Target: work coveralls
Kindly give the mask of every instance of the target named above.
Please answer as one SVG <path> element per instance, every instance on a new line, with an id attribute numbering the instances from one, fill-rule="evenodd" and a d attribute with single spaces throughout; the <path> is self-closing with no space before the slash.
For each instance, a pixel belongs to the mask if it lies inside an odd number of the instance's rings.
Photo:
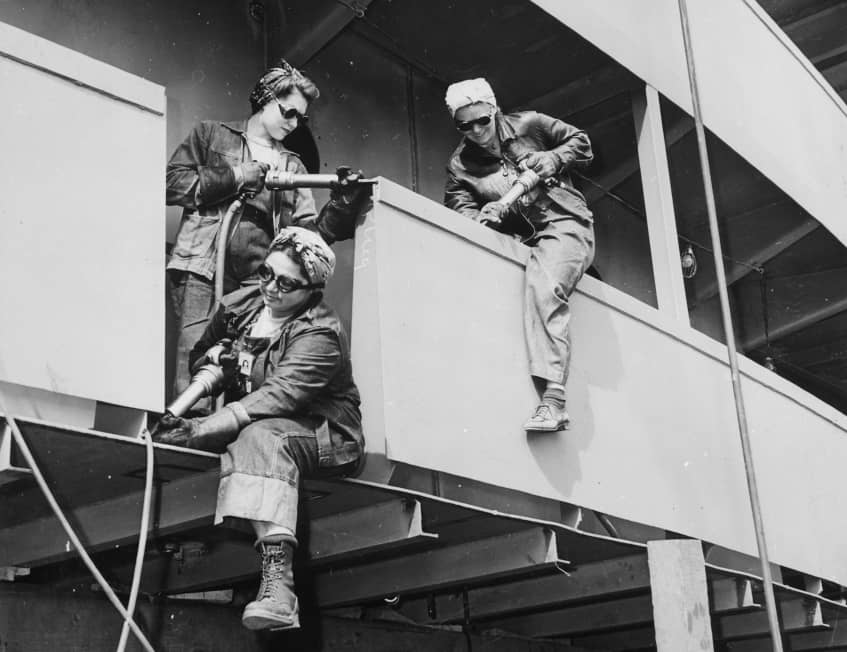
<path id="1" fill-rule="evenodd" d="M 504 115 L 498 111 L 495 117 L 496 130 L 500 140 L 501 157 L 493 155 L 464 137 L 448 162 L 444 204 L 471 219 L 479 220 L 480 209 L 487 203 L 495 201 L 511 188 L 520 171 L 517 164 L 532 151 L 554 151 L 561 162 L 553 187 L 540 186 L 531 191 L 510 209 L 497 230 L 519 236 L 531 249 L 525 275 L 524 316 L 525 334 L 531 373 L 535 377 L 564 384 L 567 380 L 570 357 L 570 319 L 569 298 L 576 285 L 593 260 L 595 247 L 592 215 L 582 194 L 575 188 L 569 170 L 588 165 L 593 157 L 590 141 L 585 132 L 552 117 L 532 111 Z"/>
<path id="2" fill-rule="evenodd" d="M 167 267 L 178 331 L 174 395 L 180 394 L 188 385 L 190 378 L 187 361 L 189 351 L 202 334 L 214 302 L 214 277 L 220 224 L 236 194 L 233 167 L 251 159 L 246 134 L 247 121 L 227 123 L 203 120 L 196 125 L 173 153 L 166 170 L 166 203 L 185 207 Z M 355 215 L 350 208 L 330 200 L 318 215 L 311 191 L 306 188 L 272 192 L 266 190 L 247 200 L 244 209 L 234 218 L 227 254 L 224 291 L 229 292 L 239 287 L 263 260 L 270 242 L 281 227 L 300 226 L 319 232 L 328 243 L 353 237 Z M 307 171 L 297 154 L 279 146 L 280 169 L 300 174 Z"/>
<path id="3" fill-rule="evenodd" d="M 204 363 L 203 354 L 222 338 L 229 338 L 236 342 L 236 348 L 252 352 L 254 359 L 247 375 L 238 375 L 226 394 L 227 404 L 242 418 L 249 418 L 251 423 L 243 428 L 221 458 L 221 473 L 215 521 L 219 523 L 226 517 L 268 522 L 296 531 L 299 482 L 303 476 L 339 475 L 355 471 L 363 452 L 359 393 L 353 379 L 347 336 L 336 313 L 317 297 L 283 326 L 281 332 L 274 338 L 252 338 L 247 335 L 264 306 L 258 287 L 241 288 L 226 296 L 191 353 L 192 366 Z"/>

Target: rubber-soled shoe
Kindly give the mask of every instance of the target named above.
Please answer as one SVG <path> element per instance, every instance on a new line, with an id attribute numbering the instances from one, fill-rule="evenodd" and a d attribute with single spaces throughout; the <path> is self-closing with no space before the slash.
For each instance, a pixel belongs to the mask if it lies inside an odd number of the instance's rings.
<path id="1" fill-rule="evenodd" d="M 291 543 L 284 542 L 277 544 L 262 544 L 262 578 L 256 600 L 246 605 L 241 621 L 245 627 L 252 630 L 276 630 L 300 628 L 298 598 L 294 592 L 294 585 L 292 565 L 293 548 Z"/>
<path id="2" fill-rule="evenodd" d="M 561 430 L 565 430 L 569 429 L 570 419 L 566 410 L 557 408 L 546 403 L 540 403 L 536 408 L 532 417 L 523 426 L 526 431 L 539 432 L 553 432 Z"/>

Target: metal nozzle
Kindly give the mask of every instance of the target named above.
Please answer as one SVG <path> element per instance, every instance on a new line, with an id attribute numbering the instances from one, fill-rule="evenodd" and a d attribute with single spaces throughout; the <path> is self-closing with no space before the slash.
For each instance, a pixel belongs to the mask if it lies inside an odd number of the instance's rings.
<path id="1" fill-rule="evenodd" d="M 522 196 L 538 185 L 541 180 L 540 176 L 532 170 L 528 169 L 520 174 L 511 188 L 497 201 L 506 206 L 510 206 Z"/>
<path id="2" fill-rule="evenodd" d="M 284 190 L 302 187 L 321 188 L 331 188 L 341 183 L 338 174 L 303 174 L 295 173 L 284 170 L 276 170 L 268 173 L 265 178 L 265 187 L 270 190 Z M 372 178 L 368 179 L 359 178 L 355 175 L 351 175 L 346 179 L 350 185 L 359 184 L 374 184 L 378 181 Z"/>
<path id="3" fill-rule="evenodd" d="M 220 366 L 215 364 L 206 364 L 201 367 L 192 378 L 190 385 L 166 408 L 167 412 L 178 417 L 184 415 L 199 399 L 213 394 L 222 388 L 225 377 L 224 369 Z"/>

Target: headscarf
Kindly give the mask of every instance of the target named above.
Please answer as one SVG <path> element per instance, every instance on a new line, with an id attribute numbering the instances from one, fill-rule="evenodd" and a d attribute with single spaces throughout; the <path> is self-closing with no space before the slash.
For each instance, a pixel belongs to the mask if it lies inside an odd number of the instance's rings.
<path id="1" fill-rule="evenodd" d="M 457 111 L 462 108 L 469 105 L 482 102 L 497 107 L 497 102 L 493 90 L 487 81 L 483 78 L 476 78 L 458 82 L 450 85 L 447 89 L 445 99 L 446 104 L 453 118 Z"/>
<path id="2" fill-rule="evenodd" d="M 335 254 L 319 234 L 301 227 L 292 226 L 281 229 L 278 234 L 269 245 L 269 252 L 290 250 L 303 269 L 310 283 L 315 284 L 328 282 L 334 271 L 336 261 Z"/>
<path id="3" fill-rule="evenodd" d="M 319 97 L 319 92 L 314 82 L 297 69 L 281 58 L 277 65 L 267 70 L 260 80 L 254 86 L 249 97 L 251 108 L 254 113 L 266 104 L 296 88 L 302 93 L 308 102 L 312 102 Z"/>

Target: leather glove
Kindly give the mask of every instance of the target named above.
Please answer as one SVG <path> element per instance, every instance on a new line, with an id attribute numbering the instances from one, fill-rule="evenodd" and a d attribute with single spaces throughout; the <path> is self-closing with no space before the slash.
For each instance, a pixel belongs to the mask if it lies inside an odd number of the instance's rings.
<path id="1" fill-rule="evenodd" d="M 483 206 L 477 218 L 477 221 L 483 224 L 489 223 L 494 224 L 500 224 L 503 218 L 508 213 L 508 207 L 498 202 L 489 202 Z"/>
<path id="2" fill-rule="evenodd" d="M 260 193 L 264 188 L 265 177 L 270 168 L 268 164 L 258 161 L 249 161 L 233 167 L 238 187 L 239 192 L 246 192 L 252 195 Z"/>
<path id="3" fill-rule="evenodd" d="M 543 179 L 549 178 L 558 173 L 561 167 L 561 160 L 555 152 L 549 151 L 532 152 L 521 161 L 525 166 L 538 174 Z"/>
<path id="4" fill-rule="evenodd" d="M 224 338 L 219 341 L 196 359 L 192 360 L 193 355 L 189 355 L 189 364 L 192 375 L 194 374 L 203 366 L 210 363 L 216 364 L 228 371 L 233 370 L 237 365 L 238 354 L 232 350 L 232 339 Z"/>
<path id="5" fill-rule="evenodd" d="M 330 185 L 330 198 L 337 204 L 343 207 L 349 207 L 358 206 L 365 198 L 370 196 L 371 192 L 371 188 L 370 184 L 361 184 L 356 181 L 365 177 L 361 170 L 354 173 L 349 166 L 343 165 L 336 168 L 336 174 L 339 180 Z"/>
<path id="6" fill-rule="evenodd" d="M 236 439 L 241 428 L 238 417 L 232 409 L 226 407 L 207 417 L 186 419 L 165 413 L 156 426 L 153 433 L 153 440 L 159 443 L 217 452 L 223 452 L 228 444 Z"/>

